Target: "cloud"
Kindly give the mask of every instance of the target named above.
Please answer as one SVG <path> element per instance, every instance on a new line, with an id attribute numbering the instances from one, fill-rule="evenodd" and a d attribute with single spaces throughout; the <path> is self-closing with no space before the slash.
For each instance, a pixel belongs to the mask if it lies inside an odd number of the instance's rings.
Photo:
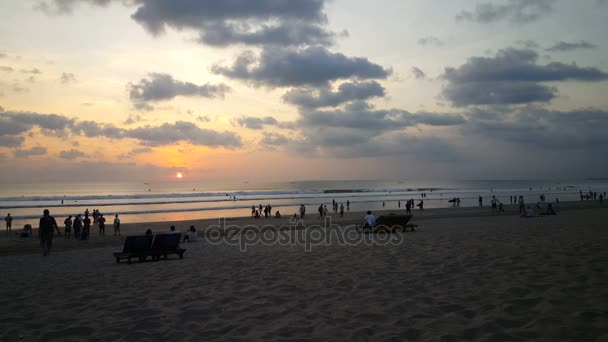
<path id="1" fill-rule="evenodd" d="M 25 139 L 25 138 L 20 136 L 14 135 L 0 135 L 0 146 L 5 147 L 19 147 L 24 143 Z"/>
<path id="2" fill-rule="evenodd" d="M 214 46 L 225 46 L 235 44 L 256 45 L 300 46 L 305 45 L 329 45 L 333 43 L 336 34 L 324 29 L 327 20 L 324 10 L 325 0 L 259 0 L 253 1 L 243 0 L 225 1 L 203 0 L 199 1 L 121 0 L 122 4 L 137 6 L 131 18 L 141 25 L 150 33 L 155 36 L 161 35 L 169 28 L 180 31 L 191 31 L 197 33 L 199 42 Z M 50 14 L 70 14 L 78 2 L 84 2 L 94 5 L 107 5 L 111 0 L 56 0 L 41 2 L 38 8 Z"/>
<path id="3" fill-rule="evenodd" d="M 127 119 L 123 122 L 124 124 L 129 125 L 136 123 L 137 123 L 143 120 L 141 116 L 139 115 L 129 115 Z"/>
<path id="4" fill-rule="evenodd" d="M 605 127 L 608 127 L 608 111 L 590 108 L 570 111 L 561 111 L 549 110 L 531 106 L 497 114 L 491 109 L 477 109 L 472 111 L 467 115 L 469 124 L 462 127 L 463 134 L 482 136 L 484 140 L 490 138 L 506 142 L 541 147 L 547 150 L 593 150 L 604 151 L 608 145 L 608 137 L 605 133 Z"/>
<path id="5" fill-rule="evenodd" d="M 67 73 L 63 72 L 61 75 L 61 82 L 64 84 L 72 83 L 77 81 L 74 74 L 72 73 Z"/>
<path id="6" fill-rule="evenodd" d="M 324 0 L 306 0 L 296 1 L 282 0 L 236 1 L 169 1 L 145 0 L 131 17 L 154 35 L 162 34 L 167 26 L 179 30 L 192 30 L 199 33 L 199 40 L 209 45 L 224 46 L 231 44 L 264 45 L 271 44 L 284 46 L 289 45 L 305 45 L 331 44 L 334 34 L 327 31 L 320 26 L 326 22 L 326 18 L 323 12 Z"/>
<path id="7" fill-rule="evenodd" d="M 418 79 L 424 79 L 426 76 L 426 74 L 420 69 L 416 67 L 412 67 L 412 72 L 415 78 Z"/>
<path id="8" fill-rule="evenodd" d="M 484 24 L 502 21 L 507 21 L 518 24 L 524 24 L 536 21 L 547 15 L 553 11 L 553 6 L 556 0 L 506 0 L 499 4 L 489 2 L 478 4 L 474 11 L 462 11 L 456 17 L 457 20 L 466 21 L 471 21 Z"/>
<path id="9" fill-rule="evenodd" d="M 15 70 L 11 67 L 7 66 L 0 66 L 0 71 L 5 72 L 12 72 Z"/>
<path id="10" fill-rule="evenodd" d="M 277 146 L 284 145 L 290 142 L 290 139 L 289 139 L 285 136 L 281 134 L 275 133 L 270 133 L 266 132 L 268 133 L 264 133 L 264 135 L 260 142 L 261 145 L 268 146 Z"/>
<path id="11" fill-rule="evenodd" d="M 0 58 L 4 58 L 8 57 L 8 55 L 4 53 L 0 53 Z"/>
<path id="12" fill-rule="evenodd" d="M 434 36 L 428 36 L 421 38 L 418 40 L 418 44 L 425 47 L 428 46 L 442 46 L 445 44 L 440 39 Z"/>
<path id="13" fill-rule="evenodd" d="M 608 74 L 596 68 L 588 67 L 579 67 L 575 64 L 567 64 L 555 62 L 544 65 L 537 64 L 538 55 L 534 50 L 508 48 L 498 52 L 495 57 L 472 57 L 464 64 L 457 68 L 447 67 L 442 77 L 449 82 L 442 92 L 443 96 L 457 106 L 479 105 L 488 104 L 496 105 L 501 104 L 515 104 L 535 102 L 548 102 L 556 96 L 557 89 L 540 83 L 543 82 L 570 81 L 585 81 L 592 82 L 608 80 Z"/>
<path id="14" fill-rule="evenodd" d="M 302 127 L 329 127 L 357 129 L 373 135 L 377 134 L 383 131 L 391 131 L 419 125 L 444 126 L 460 125 L 465 122 L 464 118 L 459 115 L 428 113 L 411 113 L 404 110 L 396 109 L 374 109 L 374 107 L 364 102 L 355 102 L 347 105 L 342 109 L 319 111 L 301 112 L 301 117 L 297 122 L 297 126 Z"/>
<path id="15" fill-rule="evenodd" d="M 223 75 L 227 77 L 251 82 L 256 85 L 265 85 L 271 87 L 304 86 L 327 86 L 330 81 L 353 78 L 358 80 L 375 79 L 385 79 L 393 72 L 371 62 L 366 58 L 354 57 L 348 57 L 340 53 L 333 53 L 322 47 L 311 47 L 299 50 L 278 48 L 265 48 L 258 58 L 250 52 L 246 52 L 237 57 L 233 65 L 229 67 L 215 65 L 211 68 L 214 73 Z"/>
<path id="16" fill-rule="evenodd" d="M 155 102 L 159 101 L 170 100 L 178 96 L 194 96 L 210 98 L 221 97 L 231 90 L 227 85 L 223 84 L 214 85 L 208 83 L 204 85 L 198 85 L 188 82 L 176 81 L 171 75 L 158 73 L 150 73 L 148 79 L 141 79 L 138 84 L 128 83 L 129 96 L 132 102 L 140 109 L 147 109 L 151 108 L 146 102 Z"/>
<path id="17" fill-rule="evenodd" d="M 283 95 L 283 101 L 300 107 L 307 108 L 334 107 L 346 102 L 358 100 L 364 100 L 375 97 L 385 97 L 385 88 L 376 81 L 370 81 L 368 82 L 351 82 L 343 83 L 339 86 L 337 91 L 333 92 L 327 88 L 309 89 L 311 88 L 295 89 L 289 91 Z"/>
<path id="18" fill-rule="evenodd" d="M 80 103 L 80 106 L 87 107 L 91 107 L 95 105 L 95 104 L 90 102 L 86 102 L 84 103 Z"/>
<path id="19" fill-rule="evenodd" d="M 39 69 L 35 68 L 31 68 L 33 69 L 21 69 L 20 71 L 21 73 L 36 74 L 40 74 L 42 73 Z"/>
<path id="20" fill-rule="evenodd" d="M 70 14 L 73 10 L 76 5 L 80 3 L 87 3 L 91 5 L 104 6 L 109 4 L 113 0 L 51 0 L 49 1 L 37 1 L 37 4 L 35 6 L 36 9 L 48 14 Z"/>
<path id="21" fill-rule="evenodd" d="M 72 160 L 84 157 L 86 157 L 86 154 L 83 152 L 73 149 L 70 150 L 62 151 L 59 153 L 59 157 L 63 159 Z"/>
<path id="22" fill-rule="evenodd" d="M 93 121 L 79 121 L 55 114 L 41 114 L 29 112 L 14 112 L 1 110 L 0 115 L 0 137 L 6 145 L 14 146 L 23 142 L 19 136 L 38 126 L 43 133 L 52 136 L 78 136 L 82 135 L 90 138 L 101 137 L 112 139 L 135 139 L 145 144 L 152 146 L 172 144 L 184 141 L 194 145 L 203 146 L 233 148 L 242 146 L 241 138 L 233 132 L 219 132 L 208 129 L 202 129 L 190 122 L 178 121 L 174 124 L 166 123 L 159 126 L 147 126 L 129 129 L 120 128 L 110 124 L 106 124 Z"/>
<path id="23" fill-rule="evenodd" d="M 196 119 L 197 121 L 206 123 L 211 121 L 211 119 L 207 116 L 203 116 L 199 115 Z"/>
<path id="24" fill-rule="evenodd" d="M 45 155 L 47 152 L 47 148 L 38 146 L 32 148 L 28 150 L 24 150 L 20 149 L 14 151 L 14 155 L 15 157 L 24 158 L 31 156 Z"/>
<path id="25" fill-rule="evenodd" d="M 580 49 L 593 49 L 597 48 L 597 45 L 592 44 L 583 40 L 582 40 L 578 42 L 567 42 L 561 41 L 546 49 L 546 51 L 557 52 L 570 51 Z"/>
<path id="26" fill-rule="evenodd" d="M 136 139 L 151 146 L 163 145 L 176 143 L 180 141 L 184 141 L 193 145 L 215 147 L 235 148 L 242 146 L 242 142 L 239 136 L 231 132 L 219 132 L 207 129 L 202 129 L 190 122 L 178 121 L 174 124 L 166 123 L 158 127 L 148 126 L 126 130 L 124 132 L 125 137 Z"/>
<path id="27" fill-rule="evenodd" d="M 253 117 L 244 117 L 238 118 L 233 121 L 233 125 L 238 126 L 245 127 L 251 129 L 262 129 L 264 125 L 275 125 L 279 122 L 273 117 L 268 116 L 263 118 Z"/>

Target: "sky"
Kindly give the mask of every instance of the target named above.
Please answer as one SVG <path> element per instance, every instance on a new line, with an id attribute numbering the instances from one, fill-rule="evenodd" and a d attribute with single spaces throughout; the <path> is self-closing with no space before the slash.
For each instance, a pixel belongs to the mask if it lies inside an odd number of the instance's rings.
<path id="1" fill-rule="evenodd" d="M 608 0 L 434 0 L 298 0 L 197 0 L 7 0 L 0 2 L 0 163 L 0 183 L 43 181 L 176 181 L 177 171 L 190 181 L 283 181 L 333 179 L 439 180 L 446 179 L 565 179 L 607 176 L 608 157 Z"/>

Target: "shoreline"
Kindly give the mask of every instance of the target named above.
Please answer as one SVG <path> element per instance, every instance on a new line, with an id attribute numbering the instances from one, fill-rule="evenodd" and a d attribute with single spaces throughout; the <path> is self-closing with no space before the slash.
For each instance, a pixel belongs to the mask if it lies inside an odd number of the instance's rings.
<path id="1" fill-rule="evenodd" d="M 124 236 L 144 234 L 149 228 L 153 233 L 168 232 L 171 225 L 175 225 L 178 232 L 186 232 L 189 226 L 195 226 L 199 234 L 199 240 L 209 234 L 211 230 L 222 232 L 227 227 L 237 227 L 241 229 L 247 227 L 253 227 L 282 230 L 293 229 L 294 223 L 288 215 L 278 219 L 273 217 L 256 219 L 249 216 L 239 217 L 220 217 L 178 221 L 129 223 L 121 223 L 121 236 L 114 236 L 111 220 L 106 225 L 105 236 L 100 236 L 97 225 L 92 225 L 89 240 L 79 241 L 73 238 L 69 239 L 56 235 L 54 239 L 53 252 L 59 252 L 113 246 L 120 248 L 124 242 Z M 424 211 L 412 210 L 413 217 L 410 223 L 418 224 L 430 220 L 443 219 L 501 217 L 519 217 L 518 205 L 505 205 L 505 211 L 500 213 L 492 213 L 490 206 L 476 207 L 457 207 L 425 209 Z M 34 227 L 34 236 L 30 238 L 20 238 L 14 233 L 22 229 L 14 229 L 10 235 L 6 231 L 0 232 L 0 257 L 12 255 L 35 254 L 41 252 L 38 244 L 37 229 Z M 307 213 L 304 220 L 297 219 L 297 223 L 304 226 L 325 227 L 329 224 L 332 228 L 337 227 L 343 228 L 355 224 L 362 224 L 365 211 L 351 211 L 344 213 L 344 218 L 333 212 L 328 215 L 327 219 L 321 219 L 317 213 Z M 587 200 L 553 203 L 554 207 L 558 213 L 562 212 L 604 208 L 608 208 L 608 202 L 601 206 L 598 201 Z M 375 217 L 391 214 L 405 214 L 405 209 L 373 210 Z M 58 222 L 60 229 L 63 233 L 62 223 Z M 424 229 L 424 224 L 418 228 Z"/>

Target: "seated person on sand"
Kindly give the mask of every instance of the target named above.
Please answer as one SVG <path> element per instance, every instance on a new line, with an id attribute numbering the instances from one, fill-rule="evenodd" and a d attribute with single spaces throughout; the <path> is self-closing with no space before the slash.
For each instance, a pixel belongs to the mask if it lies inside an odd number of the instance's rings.
<path id="1" fill-rule="evenodd" d="M 33 235 L 32 228 L 30 224 L 25 224 L 21 232 L 20 234 L 19 232 L 19 237 L 24 238 L 30 237 Z"/>
<path id="2" fill-rule="evenodd" d="M 539 216 L 532 208 L 531 206 L 528 206 L 525 212 L 520 215 L 520 217 L 524 218 L 537 217 Z"/>
<path id="3" fill-rule="evenodd" d="M 190 226 L 189 230 L 186 233 L 183 239 L 184 242 L 193 242 L 197 241 L 198 235 L 195 227 L 194 226 Z"/>
<path id="4" fill-rule="evenodd" d="M 281 218 L 281 215 L 279 211 L 277 210 L 275 214 L 275 218 Z"/>
<path id="5" fill-rule="evenodd" d="M 540 215 L 557 215 L 557 214 L 553 208 L 552 204 L 550 202 L 547 207 L 546 212 L 545 212 Z"/>
<path id="6" fill-rule="evenodd" d="M 364 219 L 365 219 L 365 222 L 364 227 L 368 227 L 370 228 L 374 227 L 376 223 L 376 219 L 374 215 L 373 216 L 372 211 L 367 211 L 367 214 Z"/>

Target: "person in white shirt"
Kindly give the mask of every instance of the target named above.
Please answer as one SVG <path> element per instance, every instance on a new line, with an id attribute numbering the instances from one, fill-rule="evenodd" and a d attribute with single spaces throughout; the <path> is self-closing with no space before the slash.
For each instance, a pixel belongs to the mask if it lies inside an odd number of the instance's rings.
<path id="1" fill-rule="evenodd" d="M 374 227 L 376 223 L 376 219 L 374 215 L 373 215 L 371 211 L 367 211 L 367 214 L 364 219 L 365 219 L 365 226 L 368 227 Z"/>

